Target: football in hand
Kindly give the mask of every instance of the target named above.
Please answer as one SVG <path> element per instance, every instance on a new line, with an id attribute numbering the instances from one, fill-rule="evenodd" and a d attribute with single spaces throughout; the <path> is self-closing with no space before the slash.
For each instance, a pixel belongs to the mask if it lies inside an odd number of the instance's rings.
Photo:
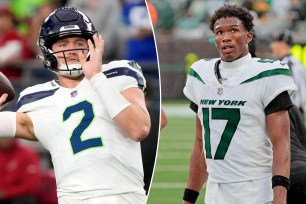
<path id="1" fill-rule="evenodd" d="M 15 92 L 13 87 L 11 83 L 7 77 L 2 73 L 0 71 L 0 96 L 1 96 L 6 93 L 8 94 L 8 96 L 6 100 L 6 102 L 12 101 L 13 100 L 15 96 Z"/>

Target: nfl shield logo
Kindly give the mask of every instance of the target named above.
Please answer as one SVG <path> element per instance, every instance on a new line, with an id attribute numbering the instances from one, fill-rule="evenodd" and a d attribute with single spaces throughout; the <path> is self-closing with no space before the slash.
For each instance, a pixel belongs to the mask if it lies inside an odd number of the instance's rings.
<path id="1" fill-rule="evenodd" d="M 73 91 L 70 93 L 71 97 L 76 97 L 78 93 L 77 94 L 77 90 Z"/>
<path id="2" fill-rule="evenodd" d="M 223 88 L 218 88 L 217 94 L 220 95 L 224 94 L 223 93 Z"/>

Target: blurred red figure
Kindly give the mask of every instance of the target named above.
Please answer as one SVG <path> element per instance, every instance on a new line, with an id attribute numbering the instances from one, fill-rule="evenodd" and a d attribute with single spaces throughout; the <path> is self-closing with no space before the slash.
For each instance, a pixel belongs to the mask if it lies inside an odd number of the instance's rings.
<path id="1" fill-rule="evenodd" d="M 11 79 L 18 79 L 21 75 L 22 71 L 20 67 L 20 64 L 23 60 L 33 58 L 34 56 L 33 52 L 25 38 L 20 35 L 16 29 L 15 21 L 12 11 L 7 7 L 0 7 L 0 71 L 5 75 Z"/>
<path id="2" fill-rule="evenodd" d="M 56 189 L 56 183 L 55 174 L 53 168 L 50 168 L 50 169 L 43 173 L 38 197 L 39 199 L 39 203 L 44 204 L 58 204 L 57 194 Z"/>
<path id="3" fill-rule="evenodd" d="M 0 204 L 34 204 L 38 203 L 37 195 L 40 187 L 41 175 L 41 169 L 39 156 L 31 149 L 20 144 L 18 142 L 16 139 L 8 138 L 1 138 L 0 141 Z"/>

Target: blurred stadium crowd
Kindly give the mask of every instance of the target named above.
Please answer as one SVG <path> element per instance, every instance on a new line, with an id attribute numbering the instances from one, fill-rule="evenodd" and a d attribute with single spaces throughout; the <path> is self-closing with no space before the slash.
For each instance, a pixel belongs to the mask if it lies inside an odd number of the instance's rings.
<path id="1" fill-rule="evenodd" d="M 120 59 L 134 60 L 141 66 L 147 81 L 147 91 L 146 100 L 151 117 L 152 125 L 149 137 L 142 142 L 145 173 L 145 187 L 147 191 L 153 168 L 159 128 L 159 114 L 160 98 L 158 65 L 153 32 L 146 5 L 144 0 L 38 0 L 0 0 L 0 70 L 9 78 L 13 85 L 17 95 L 14 101 L 7 106 L 4 110 L 15 110 L 15 106 L 19 93 L 27 87 L 54 79 L 55 75 L 44 67 L 41 59 L 37 58 L 41 53 L 36 43 L 39 36 L 40 23 L 55 9 L 64 6 L 73 6 L 86 14 L 93 22 L 96 29 L 103 37 L 105 41 L 105 49 L 103 57 L 103 64 Z M 38 142 L 14 141 L 14 142 L 0 139 L 0 204 L 33 204 L 37 203 L 50 204 L 57 203 L 54 175 L 50 155 Z M 30 159 L 24 159 L 28 154 Z"/>
<path id="2" fill-rule="evenodd" d="M 214 45 L 213 33 L 208 29 L 208 19 L 214 12 L 218 8 L 224 4 L 243 6 L 250 10 L 254 17 L 256 40 L 256 52 L 259 57 L 264 58 L 277 59 L 272 53 L 270 47 L 271 42 L 281 33 L 288 30 L 293 39 L 292 54 L 306 66 L 306 0 L 150 0 L 157 10 L 158 19 L 154 27 L 158 50 L 161 76 L 162 100 L 173 99 L 183 99 L 182 89 L 185 79 L 186 72 L 192 63 L 201 58 L 206 58 L 219 57 Z"/>
<path id="3" fill-rule="evenodd" d="M 209 30 L 207 20 L 216 9 L 224 4 L 227 4 L 243 6 L 251 10 L 255 20 L 255 31 L 259 40 L 265 41 L 269 41 L 274 33 L 278 33 L 286 29 L 292 30 L 295 34 L 297 42 L 306 42 L 306 35 L 299 35 L 306 32 L 306 0 L 224 0 L 150 0 L 155 6 L 159 15 L 159 20 L 155 27 L 156 34 L 160 34 L 171 33 L 175 39 L 195 39 L 209 37 L 213 37 L 211 31 Z"/>

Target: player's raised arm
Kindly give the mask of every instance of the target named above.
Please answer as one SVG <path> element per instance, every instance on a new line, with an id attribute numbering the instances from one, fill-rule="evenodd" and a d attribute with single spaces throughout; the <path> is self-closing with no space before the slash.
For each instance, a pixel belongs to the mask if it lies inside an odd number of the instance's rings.
<path id="1" fill-rule="evenodd" d="M 28 140 L 35 141 L 37 140 L 34 134 L 34 129 L 32 121 L 30 117 L 25 113 L 16 112 L 4 111 L 5 112 L 0 112 L 0 125 L 1 123 L 0 130 L 0 138 L 3 137 L 13 137 L 20 138 Z"/>
<path id="2" fill-rule="evenodd" d="M 25 113 L 16 112 L 4 111 L 5 112 L 0 112 L 0 125 L 1 123 L 0 130 L 0 137 L 15 137 L 33 141 L 37 140 L 34 134 L 34 129 L 32 121 L 30 117 Z"/>
<path id="3" fill-rule="evenodd" d="M 124 132 L 126 136 L 135 141 L 140 141 L 144 139 L 149 133 L 151 125 L 150 117 L 145 104 L 145 99 L 143 91 L 141 89 L 134 87 L 129 88 L 120 93 L 106 77 L 103 73 L 99 73 L 92 77 L 90 81 L 93 87 L 100 97 L 103 103 L 107 108 L 108 113 L 115 122 L 118 127 Z"/>
<path id="4" fill-rule="evenodd" d="M 29 116 L 25 113 L 19 113 L 7 111 L 3 111 L 5 112 L 0 112 L 0 137 L 14 137 L 21 138 L 34 141 L 35 140 L 37 140 L 34 135 L 34 131 L 33 124 Z M 7 94 L 3 94 L 0 98 L 0 111 L 5 107 L 7 103 L 5 103 L 7 96 Z"/>
<path id="5" fill-rule="evenodd" d="M 121 93 L 110 83 L 106 77 L 101 71 L 102 62 L 101 57 L 103 53 L 104 47 L 104 42 L 102 36 L 98 36 L 94 35 L 93 38 L 95 46 L 88 40 L 89 48 L 90 56 L 91 56 L 90 60 L 86 61 L 84 53 L 79 53 L 80 60 L 85 76 L 90 82 L 95 90 L 98 94 L 107 108 L 108 112 L 115 122 L 127 136 L 131 139 L 135 141 L 140 141 L 144 139 L 149 133 L 151 125 L 150 116 L 148 112 L 146 107 L 144 94 L 142 90 L 138 88 L 129 88 L 125 90 Z"/>

